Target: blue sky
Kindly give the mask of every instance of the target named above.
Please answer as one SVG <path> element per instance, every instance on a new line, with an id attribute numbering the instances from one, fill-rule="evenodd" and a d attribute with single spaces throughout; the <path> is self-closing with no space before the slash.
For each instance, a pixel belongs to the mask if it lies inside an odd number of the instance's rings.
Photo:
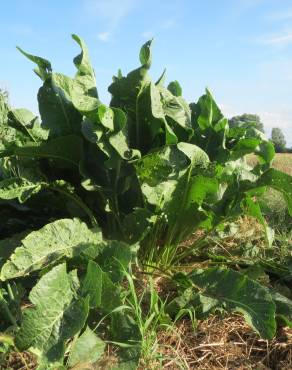
<path id="1" fill-rule="evenodd" d="M 36 94 L 41 82 L 32 72 L 32 63 L 24 58 L 14 47 L 18 45 L 28 52 L 47 58 L 52 62 L 54 70 L 71 75 L 75 74 L 72 59 L 79 51 L 77 46 L 70 36 L 73 32 L 86 39 L 96 73 L 100 98 L 105 102 L 110 101 L 107 89 L 113 75 L 120 67 L 124 73 L 138 66 L 138 55 L 140 47 L 147 39 L 154 37 L 152 77 L 157 78 L 166 66 L 168 81 L 177 79 L 183 87 L 183 93 L 188 101 L 196 101 L 207 86 L 212 90 L 216 100 L 227 117 L 246 112 L 259 114 L 263 120 L 268 136 L 272 127 L 282 127 L 288 143 L 292 147 L 292 0 L 109 0 L 12 0 L 1 2 L 0 25 L 1 42 L 0 47 L 0 86 L 9 89 L 12 104 L 17 107 L 26 107 L 37 112 Z"/>

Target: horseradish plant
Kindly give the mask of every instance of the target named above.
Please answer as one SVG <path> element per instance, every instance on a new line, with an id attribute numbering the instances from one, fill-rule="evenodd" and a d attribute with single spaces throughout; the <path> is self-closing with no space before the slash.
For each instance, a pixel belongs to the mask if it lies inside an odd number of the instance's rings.
<path id="1" fill-rule="evenodd" d="M 134 353 L 139 353 L 140 338 L 130 314 L 121 313 L 124 304 L 119 283 L 132 260 L 137 256 L 140 264 L 165 269 L 180 262 L 204 244 L 204 237 L 190 248 L 179 245 L 193 232 L 202 228 L 208 234 L 228 221 L 246 213 L 257 218 L 266 230 L 267 243 L 272 243 L 272 234 L 263 217 L 256 197 L 270 187 L 282 192 L 292 215 L 292 178 L 270 167 L 274 154 L 274 147 L 261 132 L 247 125 L 230 128 L 208 89 L 197 103 L 188 104 L 182 97 L 182 89 L 177 81 L 171 82 L 166 89 L 164 83 L 165 73 L 154 83 L 149 76 L 151 61 L 151 40 L 144 44 L 140 52 L 141 66 L 124 76 L 119 72 L 109 87 L 111 98 L 109 107 L 100 101 L 96 87 L 95 76 L 85 44 L 77 35 L 72 38 L 80 45 L 81 53 L 73 60 L 77 70 L 74 79 L 53 71 L 49 61 L 18 49 L 37 66 L 35 71 L 42 81 L 38 94 L 40 119 L 26 109 L 11 109 L 2 96 L 0 108 L 0 189 L 1 209 L 0 276 L 2 282 L 1 307 L 6 323 L 11 322 L 15 336 L 15 345 L 19 350 L 31 348 L 39 357 L 39 369 L 72 367 L 81 362 L 93 362 L 103 353 L 104 343 L 97 335 L 92 324 L 92 312 L 98 315 L 108 315 L 111 319 L 111 338 L 115 341 L 136 341 Z M 250 325 L 267 339 L 275 333 L 275 304 L 269 292 L 257 283 L 235 271 L 215 268 L 194 272 L 188 276 L 174 276 L 185 288 L 182 295 L 168 305 L 169 314 L 193 304 L 208 304 L 209 309 L 220 306 L 243 312 Z M 19 303 L 30 285 L 34 285 L 28 297 L 33 306 L 20 310 Z M 253 169 L 246 164 L 245 156 L 251 153 L 258 155 L 258 164 Z M 131 325 L 133 337 L 127 336 Z"/>

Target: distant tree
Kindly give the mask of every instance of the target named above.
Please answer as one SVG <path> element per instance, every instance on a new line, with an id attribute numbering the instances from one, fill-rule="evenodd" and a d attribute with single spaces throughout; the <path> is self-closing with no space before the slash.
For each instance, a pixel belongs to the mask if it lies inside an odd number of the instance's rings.
<path id="1" fill-rule="evenodd" d="M 275 151 L 279 153 L 284 152 L 285 152 L 286 144 L 285 136 L 280 128 L 272 128 L 271 139 L 271 140 L 275 147 Z"/>
<path id="2" fill-rule="evenodd" d="M 246 113 L 241 115 L 232 117 L 229 121 L 230 128 L 231 127 L 237 127 L 239 126 L 248 124 L 254 127 L 258 130 L 264 133 L 264 126 L 259 116 L 255 114 L 246 114 Z"/>
<path id="3" fill-rule="evenodd" d="M 7 91 L 4 90 L 0 88 L 0 125 L 5 123 L 7 119 L 7 116 L 9 109 L 8 95 Z"/>

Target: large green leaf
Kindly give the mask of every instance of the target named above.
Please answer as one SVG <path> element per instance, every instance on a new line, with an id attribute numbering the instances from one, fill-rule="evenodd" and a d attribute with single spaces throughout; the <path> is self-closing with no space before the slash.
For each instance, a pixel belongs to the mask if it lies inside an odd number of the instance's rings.
<path id="1" fill-rule="evenodd" d="M 163 106 L 163 110 L 166 118 L 169 125 L 175 133 L 179 140 L 177 141 L 184 141 L 188 142 L 193 132 L 191 121 L 191 112 L 189 106 L 185 100 L 181 96 L 177 96 L 168 89 L 161 87 L 160 86 L 159 91 L 161 95 L 161 101 Z"/>
<path id="2" fill-rule="evenodd" d="M 261 177 L 259 179 L 257 185 L 260 186 L 268 186 L 273 188 L 276 190 L 280 191 L 282 193 L 287 204 L 288 210 L 291 216 L 292 216 L 292 176 L 289 175 L 273 168 L 270 168 L 270 169 L 263 173 Z"/>
<path id="3" fill-rule="evenodd" d="M 148 67 L 146 68 L 150 68 L 152 62 L 152 58 L 151 47 L 153 40 L 149 40 L 142 46 L 140 51 L 139 58 L 142 65 Z"/>
<path id="4" fill-rule="evenodd" d="M 80 76 L 85 75 L 89 75 L 94 81 L 95 79 L 94 72 L 92 67 L 90 61 L 89 55 L 87 47 L 85 43 L 78 35 L 74 34 L 72 34 L 72 38 L 78 43 L 81 49 L 81 53 L 77 56 L 74 59 L 74 63 L 76 67 L 78 70 L 78 75 Z"/>
<path id="5" fill-rule="evenodd" d="M 77 35 L 73 34 L 72 37 L 79 45 L 81 49 L 81 53 L 74 58 L 74 63 L 77 69 L 77 72 L 74 80 L 73 81 L 73 87 L 71 93 L 73 105 L 80 111 L 84 113 L 94 111 L 97 109 L 100 104 L 97 91 L 95 78 L 95 74 L 91 64 L 87 47 L 84 41 Z"/>
<path id="6" fill-rule="evenodd" d="M 286 297 L 278 292 L 272 290 L 271 294 L 274 301 L 276 305 L 276 314 L 284 323 L 286 325 L 292 328 L 292 300 Z"/>
<path id="7" fill-rule="evenodd" d="M 49 137 L 56 137 L 80 132 L 82 117 L 73 105 L 71 101 L 67 98 L 62 89 L 53 84 L 52 78 L 45 82 L 38 92 L 38 99 L 39 109 L 42 121 L 43 127 L 49 131 Z"/>
<path id="8" fill-rule="evenodd" d="M 120 361 L 118 365 L 113 367 L 112 369 L 116 369 L 135 370 L 137 367 L 141 353 L 141 345 L 143 339 L 138 325 L 135 319 L 131 315 L 127 313 L 122 311 L 123 312 L 114 312 L 111 316 L 111 328 L 110 326 L 112 340 L 121 344 L 121 347 L 119 353 Z"/>
<path id="9" fill-rule="evenodd" d="M 130 160 L 136 159 L 140 157 L 140 151 L 130 149 L 126 126 L 127 118 L 125 114 L 121 109 L 115 108 L 110 108 L 104 105 L 100 105 L 97 110 L 96 120 L 86 119 L 82 122 L 82 133 L 87 140 L 98 145 L 98 146 L 109 158 L 113 157 L 111 162 L 116 162 L 120 159 L 116 157 L 117 153 L 121 158 L 121 159 Z"/>
<path id="10" fill-rule="evenodd" d="M 200 98 L 194 111 L 195 115 L 196 122 L 200 130 L 204 131 L 211 127 L 215 124 L 221 119 L 223 118 L 223 116 L 213 97 L 211 93 L 207 88 L 206 90 L 206 94 L 201 97 Z"/>
<path id="11" fill-rule="evenodd" d="M 24 310 L 22 324 L 15 340 L 18 349 L 25 350 L 31 347 L 38 351 L 39 356 L 47 358 L 48 362 L 53 362 L 62 359 L 65 351 L 65 342 L 79 332 L 83 327 L 88 314 L 88 300 L 80 298 L 75 301 L 71 281 L 72 277 L 66 271 L 66 265 L 62 264 L 55 267 L 49 272 L 43 276 L 30 292 L 29 298 L 34 307 Z"/>
<path id="12" fill-rule="evenodd" d="M 151 54 L 150 49 L 151 45 L 151 41 L 147 41 L 142 47 L 140 53 L 140 58 L 143 65 L 132 71 L 125 77 L 121 75 L 113 78 L 113 82 L 108 89 L 112 96 L 110 105 L 113 107 L 120 108 L 127 111 L 128 115 L 128 125 L 130 145 L 131 148 L 139 149 L 139 141 L 137 133 L 138 129 L 136 125 L 137 113 L 137 100 L 141 91 L 146 83 L 150 81 L 148 73 L 151 63 Z"/>
<path id="13" fill-rule="evenodd" d="M 51 63 L 47 60 L 43 58 L 30 54 L 26 52 L 19 47 L 17 47 L 18 50 L 30 60 L 35 63 L 36 63 L 38 67 L 33 71 L 44 81 L 49 77 L 52 71 Z"/>
<path id="14" fill-rule="evenodd" d="M 144 157 L 135 164 L 139 180 L 144 197 L 152 210 L 159 214 L 164 214 L 169 229 L 169 233 L 167 238 L 169 243 L 175 243 L 185 236 L 191 229 L 205 217 L 199 208 L 207 195 L 216 192 L 218 187 L 216 179 L 210 178 L 203 175 L 205 169 L 208 165 L 209 160 L 207 154 L 197 146 L 185 143 L 180 143 L 176 146 L 170 146 L 154 152 Z"/>
<path id="15" fill-rule="evenodd" d="M 105 342 L 100 339 L 88 326 L 85 331 L 77 339 L 73 344 L 70 353 L 68 362 L 68 366 L 71 368 L 77 365 L 79 366 L 83 364 L 90 364 L 96 362 L 102 355 L 104 351 L 105 347 Z"/>
<path id="16" fill-rule="evenodd" d="M 148 209 L 144 208 L 135 208 L 133 212 L 126 216 L 123 221 L 123 226 L 124 232 L 129 243 L 136 243 L 140 241 L 149 233 L 151 229 L 151 225 L 153 224 L 154 220 L 151 216 L 153 215 Z"/>
<path id="17" fill-rule="evenodd" d="M 19 202 L 23 203 L 33 195 L 39 192 L 42 187 L 40 183 L 33 183 L 26 179 L 17 177 L 13 177 L 0 181 L 0 199 L 4 199 L 9 200 L 13 199 L 18 198 Z"/>
<path id="18" fill-rule="evenodd" d="M 107 272 L 110 278 L 114 283 L 118 283 L 124 276 L 124 271 L 127 271 L 131 262 L 133 261 L 137 254 L 138 245 L 129 245 L 123 242 L 114 240 L 110 240 L 105 243 L 105 246 L 99 255 L 97 256 L 96 261 L 101 267 L 103 271 Z"/>
<path id="19" fill-rule="evenodd" d="M 15 146 L 15 145 L 20 146 L 21 146 L 30 141 L 26 135 L 22 132 L 12 127 L 4 125 L 2 127 L 0 124 L 0 139 L 1 137 L 0 144 L 0 153 L 3 151 Z"/>
<path id="20" fill-rule="evenodd" d="M 46 140 L 48 136 L 48 132 L 42 128 L 40 123 L 38 119 L 33 113 L 26 109 L 14 109 L 9 112 L 9 117 L 10 119 L 9 124 L 14 126 L 15 128 L 20 130 L 27 136 L 30 141 L 38 142 L 41 141 Z"/>
<path id="21" fill-rule="evenodd" d="M 167 124 L 163 107 L 163 102 L 162 102 L 159 90 L 155 84 L 150 81 L 143 84 L 137 97 L 136 108 L 136 120 L 135 124 L 136 128 L 135 137 L 135 147 L 143 153 L 147 153 L 151 149 L 166 144 L 173 144 L 177 143 L 177 137 Z M 164 130 L 166 134 L 162 134 Z"/>
<path id="22" fill-rule="evenodd" d="M 94 246 L 98 251 L 103 245 L 102 236 L 101 232 L 98 228 L 89 230 L 86 224 L 77 219 L 61 219 L 48 224 L 38 231 L 33 231 L 24 238 L 9 259 L 2 268 L 0 276 L 2 281 L 26 275 L 33 271 L 41 269 L 51 264 L 64 257 L 69 258 L 76 256 Z"/>
<path id="23" fill-rule="evenodd" d="M 40 143 L 29 143 L 23 146 L 19 147 L 17 146 L 5 151 L 0 152 L 0 158 L 2 157 L 15 156 L 31 158 L 46 158 L 55 159 L 68 162 L 76 166 L 78 166 L 83 157 L 83 142 L 81 138 L 75 135 L 68 135 Z"/>
<path id="24" fill-rule="evenodd" d="M 15 234 L 10 238 L 8 238 L 0 240 L 0 269 L 6 261 L 14 251 L 21 243 L 21 240 L 26 236 L 28 232 L 22 232 L 20 233 Z"/>
<path id="25" fill-rule="evenodd" d="M 229 151 L 227 150 L 226 143 L 228 136 L 229 129 L 228 120 L 223 116 L 210 91 L 206 88 L 206 94 L 200 97 L 197 104 L 193 103 L 190 105 L 192 113 L 192 123 L 194 135 L 191 141 L 195 144 L 199 146 L 208 153 L 210 160 L 218 162 L 226 162 L 230 155 Z M 232 142 L 233 146 L 234 142 Z"/>
<path id="26" fill-rule="evenodd" d="M 275 305 L 271 296 L 264 287 L 258 283 L 239 273 L 233 270 L 215 267 L 204 270 L 195 270 L 189 274 L 189 278 L 195 286 L 199 288 L 202 295 L 218 300 L 219 305 L 223 305 L 227 310 L 241 312 L 244 316 L 247 323 L 265 339 L 271 339 L 275 334 L 276 329 L 275 314 Z"/>
<path id="27" fill-rule="evenodd" d="M 241 138 L 231 150 L 231 158 L 235 160 L 241 158 L 245 155 L 250 153 L 254 153 L 259 156 L 259 157 L 263 163 L 267 163 L 271 162 L 275 155 L 275 151 L 272 143 L 265 138 L 260 137 L 256 137 L 256 134 L 251 137 L 247 137 Z M 254 132 L 257 130 L 253 130 L 253 134 Z"/>
<path id="28" fill-rule="evenodd" d="M 182 96 L 182 89 L 178 81 L 176 80 L 171 82 L 170 82 L 167 88 L 173 95 L 177 97 Z"/>
<path id="29" fill-rule="evenodd" d="M 57 93 L 62 95 L 66 100 L 68 105 L 72 105 L 76 111 L 85 114 L 97 110 L 101 103 L 98 99 L 95 83 L 90 76 L 86 75 L 78 75 L 74 80 L 64 75 L 57 73 L 52 73 L 52 85 L 54 89 Z M 76 120 L 71 123 L 76 125 L 73 127 L 74 131 L 80 131 L 80 119 L 76 121 Z M 73 119 L 75 117 L 70 117 Z"/>
<path id="30" fill-rule="evenodd" d="M 194 311 L 196 319 L 206 319 L 208 315 L 218 308 L 220 304 L 218 300 L 210 297 L 205 296 L 199 293 L 192 288 L 188 288 L 179 295 L 179 296 L 170 301 L 166 307 L 166 312 L 172 317 L 178 317 L 183 314 L 187 316 L 189 312 L 193 312 Z"/>
<path id="31" fill-rule="evenodd" d="M 274 239 L 274 231 L 268 226 L 267 222 L 262 214 L 260 206 L 258 202 L 249 197 L 248 197 L 244 199 L 243 203 L 244 209 L 246 214 L 253 217 L 257 219 L 258 221 L 263 227 L 265 231 L 266 239 L 268 243 L 268 246 L 271 247 Z"/>
<path id="32" fill-rule="evenodd" d="M 36 158 L 23 157 L 15 156 L 11 156 L 0 159 L 0 168 L 1 175 L 0 175 L 3 179 L 16 178 L 24 179 L 33 183 L 38 183 L 46 181 L 46 176 L 44 172 L 42 167 L 42 163 Z M 9 155 L 8 150 L 6 155 Z"/>
<path id="33" fill-rule="evenodd" d="M 99 107 L 100 103 L 96 87 L 95 74 L 90 62 L 88 50 L 83 40 L 73 33 L 72 38 L 77 42 L 81 49 L 81 53 L 74 58 L 74 63 L 77 69 L 76 77 L 73 79 L 61 74 L 52 74 L 52 85 L 55 91 L 61 94 L 65 97 L 67 102 L 73 105 L 75 109 L 84 114 L 94 111 Z M 72 121 L 73 125 L 74 121 Z"/>
<path id="34" fill-rule="evenodd" d="M 89 296 L 90 304 L 91 307 L 97 307 L 101 309 L 106 312 L 110 312 L 117 307 L 122 305 L 120 297 L 118 288 L 112 281 L 107 273 L 103 271 L 98 264 L 93 261 L 89 261 L 86 274 L 82 284 L 82 292 L 83 296 Z"/>

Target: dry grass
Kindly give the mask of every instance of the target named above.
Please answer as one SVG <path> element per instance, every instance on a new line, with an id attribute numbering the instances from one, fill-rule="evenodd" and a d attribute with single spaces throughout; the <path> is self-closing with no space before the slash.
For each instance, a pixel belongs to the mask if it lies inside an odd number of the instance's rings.
<path id="1" fill-rule="evenodd" d="M 275 158 L 273 162 L 273 167 L 277 169 L 287 173 L 290 175 L 292 175 L 292 154 L 290 153 L 278 153 Z"/>
<path id="2" fill-rule="evenodd" d="M 290 175 L 292 175 L 292 153 L 277 153 L 273 161 L 273 167 L 277 169 Z M 257 157 L 254 155 L 248 155 L 247 158 L 248 163 L 253 166 L 257 164 Z"/>
<path id="3" fill-rule="evenodd" d="M 248 370 L 252 369 L 261 370 L 292 370 L 292 329 L 281 328 L 275 338 L 269 341 L 261 339 L 246 324 L 242 316 L 233 314 L 227 317 L 210 316 L 207 320 L 199 322 L 197 328 L 194 330 L 189 320 L 182 320 L 171 330 L 158 332 L 158 346 L 156 356 L 162 359 L 146 366 L 142 364 L 137 370 L 191 370 L 195 369 L 202 370 Z M 24 370 L 35 369 L 35 362 L 27 352 L 20 355 L 16 353 L 11 353 L 6 367 L 1 369 L 11 369 Z M 110 369 L 113 365 L 117 365 L 117 359 L 114 347 L 108 346 L 105 356 L 94 366 L 75 367 L 76 369 L 103 370 Z M 26 365 L 23 360 L 24 356 Z"/>
<path id="4" fill-rule="evenodd" d="M 285 370 L 292 369 L 292 329 L 282 328 L 275 339 L 269 341 L 261 339 L 247 326 L 242 316 L 236 315 L 233 315 L 223 318 L 216 316 L 211 316 L 206 320 L 199 323 L 196 331 L 193 330 L 189 321 L 185 320 L 180 322 L 175 331 L 171 332 L 161 332 L 159 336 L 160 348 L 165 358 L 161 367 L 153 367 L 153 369 L 183 370 L 197 369 L 204 370 L 227 369 L 239 369 L 243 370 L 252 369 L 258 369 Z"/>

